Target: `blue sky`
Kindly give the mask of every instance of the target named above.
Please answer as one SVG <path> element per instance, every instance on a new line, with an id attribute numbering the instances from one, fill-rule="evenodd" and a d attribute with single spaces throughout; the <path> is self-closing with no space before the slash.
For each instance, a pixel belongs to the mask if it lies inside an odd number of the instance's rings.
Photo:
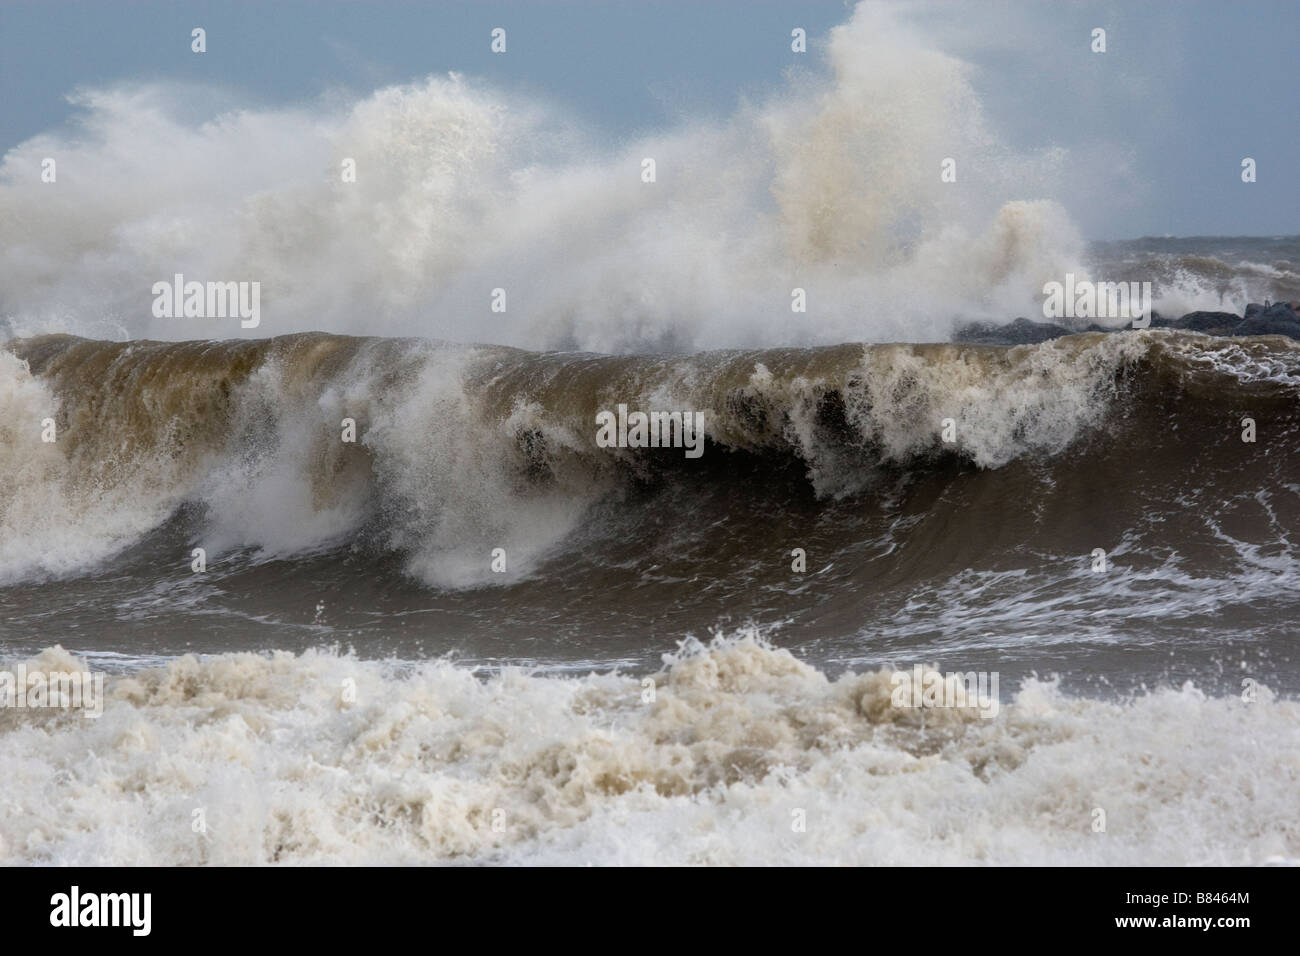
<path id="1" fill-rule="evenodd" d="M 0 148 L 6 149 L 70 119 L 67 94 L 79 87 L 146 81 L 199 83 L 221 88 L 247 106 L 299 103 L 325 96 L 366 94 L 379 87 L 454 70 L 499 89 L 520 91 L 560 106 L 614 142 L 677 124 L 682 117 L 727 116 L 743 99 L 760 100 L 784 88 L 792 70 L 820 71 L 819 40 L 850 12 L 843 2 L 571 3 L 66 3 L 44 0 L 0 4 Z M 1056 196 L 1091 239 L 1172 234 L 1274 235 L 1300 233 L 1300 95 L 1300 5 L 1291 0 L 1258 2 L 1028 3 L 958 2 L 897 5 L 942 50 L 968 62 L 991 127 L 1015 149 L 1056 146 L 1082 157 L 1091 175 Z M 489 49 L 489 31 L 498 25 L 508 29 L 509 54 L 497 57 Z M 788 34 L 794 25 L 808 30 L 809 55 L 791 54 Z M 208 30 L 208 54 L 195 56 L 188 47 L 193 26 Z M 1094 26 L 1107 29 L 1108 52 L 1094 55 L 1087 46 Z M 1241 184 L 1239 163 L 1247 155 L 1258 162 L 1258 183 Z"/>

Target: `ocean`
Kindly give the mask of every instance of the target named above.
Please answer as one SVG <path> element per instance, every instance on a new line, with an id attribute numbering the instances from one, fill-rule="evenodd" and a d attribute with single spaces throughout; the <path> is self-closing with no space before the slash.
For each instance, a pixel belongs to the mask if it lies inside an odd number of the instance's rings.
<path id="1" fill-rule="evenodd" d="M 1300 345 L 1280 337 L 1225 339 L 1158 330 L 1083 334 L 1022 347 L 889 344 L 618 357 L 307 333 L 239 342 L 103 342 L 62 335 L 11 340 L 5 349 L 0 646 L 6 659 L 47 671 L 97 669 L 110 675 L 104 716 L 13 709 L 0 713 L 7 801 L 0 844 L 8 861 L 166 863 L 471 861 L 640 863 L 903 862 L 1254 863 L 1295 857 L 1294 775 L 1300 771 L 1296 653 Z M 594 413 L 618 399 L 635 406 L 703 409 L 707 442 L 698 460 L 677 449 L 598 449 Z M 999 674 L 1002 697 L 997 715 L 890 707 L 890 674 L 916 666 Z M 790 832 L 792 810 L 821 818 L 813 839 Z M 43 444 L 34 425 L 53 410 L 63 437 Z M 192 834 L 187 820 L 201 806 L 219 839 Z M 1089 828 L 1096 806 L 1112 821 L 1102 839 Z M 1258 422 L 1257 442 L 1242 442 L 1241 417 Z M 342 419 L 357 421 L 357 442 L 340 440 Z M 955 421 L 956 441 L 941 440 L 942 419 Z"/>
<path id="2" fill-rule="evenodd" d="M 0 862 L 8 864 L 1264 864 L 1300 862 L 1300 342 L 1284 336 L 1213 336 L 1171 328 L 1089 330 L 1017 347 L 960 342 L 966 324 L 1042 318 L 1043 283 L 1067 275 L 1150 283 L 1161 316 L 1300 300 L 1300 237 L 1163 237 L 1086 243 L 1055 201 L 987 197 L 1034 192 L 1052 163 L 990 143 L 969 84 L 939 53 L 922 55 L 853 20 L 831 42 L 833 81 L 610 152 L 534 104 L 503 101 L 455 76 L 394 88 L 322 114 L 244 109 L 200 125 L 174 115 L 158 87 L 82 94 L 88 119 L 57 200 L 12 172 L 51 148 L 39 138 L 6 153 L 0 213 L 0 669 L 106 676 L 97 716 L 47 701 L 0 707 Z M 159 314 L 150 288 L 188 280 L 261 283 L 260 319 Z M 619 410 L 700 415 L 703 451 L 597 442 L 599 415 Z M 989 152 L 978 190 L 955 193 L 898 158 L 955 136 Z M 947 111 L 924 112 L 901 91 L 938 88 Z M 351 155 L 362 174 L 349 188 L 331 170 Z M 658 157 L 658 181 L 640 179 L 640 155 Z"/>

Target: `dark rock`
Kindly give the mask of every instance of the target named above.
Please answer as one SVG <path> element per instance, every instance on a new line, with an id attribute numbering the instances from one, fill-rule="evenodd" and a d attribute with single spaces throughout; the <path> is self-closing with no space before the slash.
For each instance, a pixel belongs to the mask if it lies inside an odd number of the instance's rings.
<path id="1" fill-rule="evenodd" d="M 1170 327 L 1219 335 L 1229 335 L 1242 321 L 1241 317 L 1233 313 L 1205 311 L 1196 311 L 1183 316 L 1172 323 Z"/>
<path id="2" fill-rule="evenodd" d="M 1286 303 L 1280 302 L 1253 312 L 1248 308 L 1246 317 L 1234 328 L 1233 335 L 1283 335 L 1300 339 L 1300 316 Z"/>
<path id="3" fill-rule="evenodd" d="M 1150 327 L 1193 331 L 1216 336 L 1283 335 L 1300 340 L 1300 315 L 1289 303 L 1279 302 L 1266 307 L 1256 303 L 1249 304 L 1244 318 L 1233 313 L 1212 311 L 1196 311 L 1171 320 L 1152 310 Z M 1023 317 L 1004 325 L 988 322 L 971 323 L 954 332 L 953 341 L 958 343 L 984 345 L 1015 345 L 1034 344 L 1081 332 L 1113 332 L 1131 328 L 1131 323 L 1117 327 L 1106 327 L 1093 323 L 1085 329 L 1069 328 L 1052 323 L 1033 321 Z"/>
<path id="4" fill-rule="evenodd" d="M 972 323 L 956 331 L 953 336 L 953 341 L 966 344 L 1010 345 L 1034 344 L 1072 334 L 1076 331 L 1053 323 L 1037 322 L 1021 317 L 1008 324 L 1002 325 L 986 322 Z"/>

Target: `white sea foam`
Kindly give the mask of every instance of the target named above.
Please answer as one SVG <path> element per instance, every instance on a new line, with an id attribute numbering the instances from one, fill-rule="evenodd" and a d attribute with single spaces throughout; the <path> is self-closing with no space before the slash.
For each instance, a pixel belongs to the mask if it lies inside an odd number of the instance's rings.
<path id="1" fill-rule="evenodd" d="M 597 864 L 681 863 L 1028 864 L 1252 864 L 1300 856 L 1300 741 L 1297 705 L 1262 690 L 1256 703 L 1207 697 L 1190 686 L 1155 691 L 1125 703 L 1070 698 L 1050 683 L 1029 680 L 991 721 L 974 711 L 893 708 L 888 671 L 833 679 L 750 636 L 736 636 L 670 656 L 649 704 L 638 676 L 537 677 L 513 670 L 486 678 L 444 662 L 390 666 L 322 653 L 184 658 L 128 678 L 111 678 L 102 718 L 0 712 L 0 772 L 5 780 L 6 812 L 0 816 L 0 860 L 9 863 L 106 864 L 483 862 Z M 66 652 L 51 648 L 35 659 L 41 667 L 77 666 Z M 344 704 L 343 688 L 354 681 L 357 702 Z M 194 811 L 202 809 L 206 832 L 194 831 Z M 1105 812 L 1105 832 L 1094 831 L 1097 808 Z"/>

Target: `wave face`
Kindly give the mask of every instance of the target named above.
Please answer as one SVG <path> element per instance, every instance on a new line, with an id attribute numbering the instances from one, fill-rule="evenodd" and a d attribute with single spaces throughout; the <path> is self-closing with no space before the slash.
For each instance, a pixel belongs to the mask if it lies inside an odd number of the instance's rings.
<path id="1" fill-rule="evenodd" d="M 185 658 L 113 683 L 102 717 L 29 719 L 21 712 L 0 712 L 7 812 L 0 817 L 0 860 L 11 863 L 260 864 L 487 862 L 542 864 L 871 864 L 1236 865 L 1295 859 L 1300 776 L 1297 705 L 1262 693 L 1254 703 L 1209 698 L 1189 687 L 1152 692 L 1123 704 L 1068 698 L 1051 682 L 1029 681 L 992 720 L 960 709 L 920 712 L 891 706 L 892 676 L 885 670 L 834 679 L 752 638 L 739 636 L 667 655 L 649 703 L 642 680 L 616 675 L 544 679 L 513 670 L 482 680 L 466 669 L 432 661 L 403 669 L 322 653 Z M 31 664 L 46 671 L 79 667 L 62 651 L 47 651 Z M 1106 813 L 1104 833 L 1093 831 L 1098 808 Z M 195 810 L 203 810 L 204 832 L 194 830 Z M 340 689 L 351 685 L 356 697 L 344 704 Z"/>
<path id="2" fill-rule="evenodd" d="M 1172 678 L 1188 672 L 1232 685 L 1222 661 L 1224 632 L 1251 666 L 1286 672 L 1285 628 L 1300 606 L 1297 567 L 1300 346 L 1285 338 L 1221 339 L 1164 330 L 1072 336 L 1032 346 L 858 345 L 641 357 L 559 353 L 314 334 L 221 343 L 103 343 L 63 336 L 13 340 L 1 354 L 4 440 L 0 469 L 0 566 L 20 634 L 76 631 L 92 650 L 178 652 L 194 627 L 224 647 L 309 647 L 337 640 L 404 656 L 471 648 L 486 659 L 653 661 L 664 636 L 728 621 L 788 629 L 816 659 L 845 666 L 960 648 L 1000 658 L 1003 668 L 1057 665 L 1143 635 L 1119 675 Z M 689 459 L 680 448 L 599 448 L 596 412 L 617 408 L 703 412 L 705 453 Z M 191 552 L 205 549 L 207 573 L 191 573 Z M 1161 642 L 1178 636 L 1178 661 L 1164 660 Z M 794 548 L 807 552 L 806 574 L 792 572 Z M 1257 442 L 1242 442 L 1245 417 L 1256 422 Z M 44 420 L 56 423 L 58 441 L 41 442 Z M 342 441 L 344 419 L 356 421 L 356 442 Z M 1103 549 L 1109 570 L 1095 573 L 1091 554 Z"/>
<path id="3" fill-rule="evenodd" d="M 709 353 L 685 357 L 627 358 L 545 353 L 309 334 L 250 342 L 160 344 L 96 342 L 61 336 L 13 341 L 6 357 L 11 421 L 31 424 L 53 416 L 60 438 L 49 444 L 31 426 L 7 437 L 4 574 L 11 579 L 76 572 L 124 549 L 189 503 L 202 509 L 202 538 L 214 553 L 242 545 L 268 556 L 305 553 L 362 534 L 383 550 L 407 554 L 409 572 L 431 585 L 456 586 L 489 581 L 482 556 L 496 546 L 513 553 L 518 574 L 571 531 L 585 510 L 616 488 L 673 477 L 693 464 L 680 451 L 597 448 L 596 413 L 617 407 L 702 411 L 710 458 L 744 458 L 803 468 L 811 495 L 826 500 L 861 493 L 891 470 L 923 469 L 939 456 L 941 419 L 952 416 L 959 436 L 946 457 L 982 468 L 996 468 L 1026 455 L 1055 453 L 1104 416 L 1120 370 L 1147 350 L 1145 338 L 1089 338 L 1022 352 L 943 346 L 889 346 Z M 357 421 L 356 445 L 342 441 L 343 419 Z"/>

